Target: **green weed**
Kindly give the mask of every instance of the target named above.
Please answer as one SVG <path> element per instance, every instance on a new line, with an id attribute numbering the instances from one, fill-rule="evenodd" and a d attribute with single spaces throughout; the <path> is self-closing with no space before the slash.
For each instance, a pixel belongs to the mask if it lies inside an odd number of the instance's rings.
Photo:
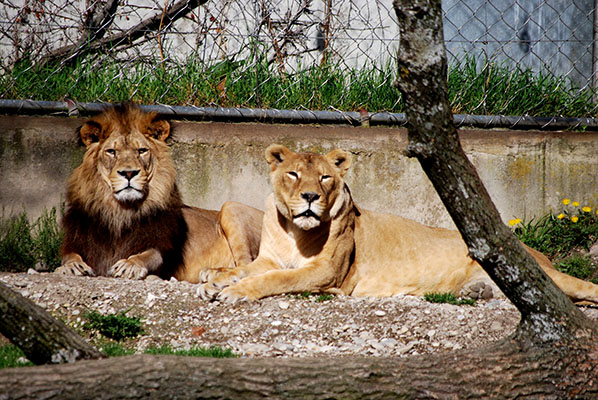
<path id="1" fill-rule="evenodd" d="M 537 219 L 532 218 L 528 221 L 517 219 L 513 219 L 509 221 L 516 236 L 525 244 L 543 253 L 552 259 L 558 261 L 570 255 L 571 251 L 578 250 L 587 251 L 598 239 L 598 215 L 589 207 L 580 207 L 579 203 L 564 199 L 563 203 L 564 209 L 559 214 L 551 212 Z"/>
<path id="2" fill-rule="evenodd" d="M 466 305 L 475 306 L 476 304 L 474 299 L 463 298 L 459 298 L 451 293 L 424 293 L 424 299 L 429 302 L 436 303 L 446 303 L 456 305 Z"/>
<path id="3" fill-rule="evenodd" d="M 140 317 L 128 317 L 125 311 L 115 314 L 103 315 L 94 310 L 85 315 L 87 322 L 85 325 L 85 329 L 96 330 L 104 336 L 113 340 L 120 341 L 126 338 L 134 338 L 142 334 L 143 334 L 142 321 Z"/>
<path id="4" fill-rule="evenodd" d="M 56 207 L 43 212 L 41 216 L 34 222 L 30 222 L 26 212 L 8 215 L 3 211 L 0 220 L 0 270 L 8 272 L 23 272 L 30 268 L 35 268 L 39 270 L 53 270 L 60 265 L 60 258 L 59 251 L 63 238 L 62 230 L 59 225 Z"/>
<path id="5" fill-rule="evenodd" d="M 575 254 L 577 255 L 572 255 L 554 264 L 557 269 L 562 272 L 566 273 L 579 279 L 586 280 L 590 279 L 595 272 L 597 267 L 591 257 Z"/>

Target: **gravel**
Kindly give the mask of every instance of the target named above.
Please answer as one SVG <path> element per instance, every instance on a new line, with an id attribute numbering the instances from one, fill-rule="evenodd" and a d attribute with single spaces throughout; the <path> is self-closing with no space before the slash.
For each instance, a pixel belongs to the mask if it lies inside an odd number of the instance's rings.
<path id="1" fill-rule="evenodd" d="M 89 331 L 83 329 L 85 313 L 94 310 L 104 314 L 126 311 L 128 316 L 138 316 L 143 318 L 144 334 L 126 343 L 140 352 L 151 346 L 168 345 L 175 349 L 216 346 L 231 350 L 240 356 L 291 357 L 367 355 L 378 356 L 400 356 L 444 352 L 465 348 L 473 348 L 505 337 L 513 331 L 519 319 L 519 313 L 507 299 L 479 300 L 475 306 L 460 306 L 430 303 L 419 297 L 407 296 L 396 296 L 388 298 L 360 298 L 345 296 L 337 296 L 325 301 L 317 301 L 317 296 L 304 297 L 293 295 L 276 296 L 256 301 L 231 305 L 201 300 L 197 291 L 197 286 L 186 282 L 154 280 L 137 281 L 107 278 L 71 277 L 30 271 L 31 273 L 0 273 L 0 280 L 85 335 L 90 335 Z M 594 319 L 598 319 L 598 308 L 582 307 L 583 313 Z M 88 337 L 93 343 L 101 343 L 96 334 Z"/>

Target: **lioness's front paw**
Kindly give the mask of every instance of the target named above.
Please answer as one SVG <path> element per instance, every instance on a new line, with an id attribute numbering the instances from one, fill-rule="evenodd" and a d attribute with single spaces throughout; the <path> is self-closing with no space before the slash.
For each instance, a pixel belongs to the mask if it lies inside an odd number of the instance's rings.
<path id="1" fill-rule="evenodd" d="M 206 300 L 214 300 L 220 292 L 221 290 L 212 285 L 208 283 L 202 283 L 204 284 L 199 284 L 199 288 L 198 286 L 197 292 L 201 299 Z"/>
<path id="2" fill-rule="evenodd" d="M 82 261 L 81 262 L 77 261 L 71 261 L 73 262 L 68 262 L 61 266 L 55 269 L 54 273 L 66 275 L 85 276 L 95 276 L 95 271 L 88 265 Z"/>
<path id="3" fill-rule="evenodd" d="M 255 300 L 259 299 L 260 297 L 255 291 L 247 287 L 241 283 L 235 285 L 227 287 L 220 292 L 216 298 L 219 301 L 226 303 L 238 303 L 236 302 Z"/>
<path id="4" fill-rule="evenodd" d="M 126 259 L 121 259 L 114 264 L 107 272 L 108 276 L 112 276 L 118 278 L 123 278 L 128 279 L 139 280 L 143 279 L 147 276 L 148 272 L 147 268 L 138 265 Z"/>

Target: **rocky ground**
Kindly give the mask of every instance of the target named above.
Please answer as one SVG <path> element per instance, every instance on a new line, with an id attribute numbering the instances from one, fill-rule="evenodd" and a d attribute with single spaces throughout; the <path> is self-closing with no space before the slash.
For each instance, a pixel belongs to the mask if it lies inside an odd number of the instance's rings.
<path id="1" fill-rule="evenodd" d="M 293 357 L 355 355 L 400 356 L 449 351 L 456 349 L 473 348 L 504 337 L 512 332 L 519 318 L 519 314 L 509 301 L 498 299 L 480 301 L 474 306 L 459 306 L 429 303 L 419 297 L 401 296 L 380 299 L 370 298 L 335 297 L 329 300 L 317 301 L 316 295 L 306 298 L 296 295 L 278 296 L 254 302 L 231 305 L 200 300 L 196 286 L 185 282 L 155 280 L 137 281 L 106 278 L 69 277 L 44 273 L 20 274 L 0 272 L 0 281 L 32 300 L 85 335 L 90 333 L 83 329 L 86 312 L 93 310 L 106 314 L 127 311 L 127 316 L 142 316 L 145 334 L 125 344 L 141 351 L 150 346 L 169 345 L 176 349 L 216 346 L 231 350 L 240 356 Z M 598 308 L 583 307 L 583 311 L 593 319 L 598 319 Z M 101 344 L 101 339 L 92 335 L 89 339 Z"/>

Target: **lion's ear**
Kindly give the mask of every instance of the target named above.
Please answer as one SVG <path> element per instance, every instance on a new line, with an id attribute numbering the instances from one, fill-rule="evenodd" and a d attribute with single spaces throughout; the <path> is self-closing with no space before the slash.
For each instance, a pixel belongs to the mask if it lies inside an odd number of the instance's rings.
<path id="1" fill-rule="evenodd" d="M 292 153 L 292 151 L 287 148 L 283 145 L 277 144 L 272 144 L 266 149 L 265 153 L 265 157 L 267 161 L 270 165 L 273 171 L 280 163 L 284 162 L 282 161 Z"/>
<path id="2" fill-rule="evenodd" d="M 149 127 L 149 135 L 154 138 L 163 142 L 169 137 L 171 127 L 169 122 L 165 120 L 156 120 L 152 121 Z"/>
<path id="3" fill-rule="evenodd" d="M 79 140 L 87 147 L 96 142 L 99 142 L 100 138 L 101 130 L 101 125 L 94 121 L 88 121 L 78 129 Z"/>
<path id="4" fill-rule="evenodd" d="M 352 160 L 350 154 L 345 151 L 340 149 L 336 149 L 327 154 L 326 156 L 329 160 L 339 171 L 341 177 L 343 177 L 351 165 Z"/>

